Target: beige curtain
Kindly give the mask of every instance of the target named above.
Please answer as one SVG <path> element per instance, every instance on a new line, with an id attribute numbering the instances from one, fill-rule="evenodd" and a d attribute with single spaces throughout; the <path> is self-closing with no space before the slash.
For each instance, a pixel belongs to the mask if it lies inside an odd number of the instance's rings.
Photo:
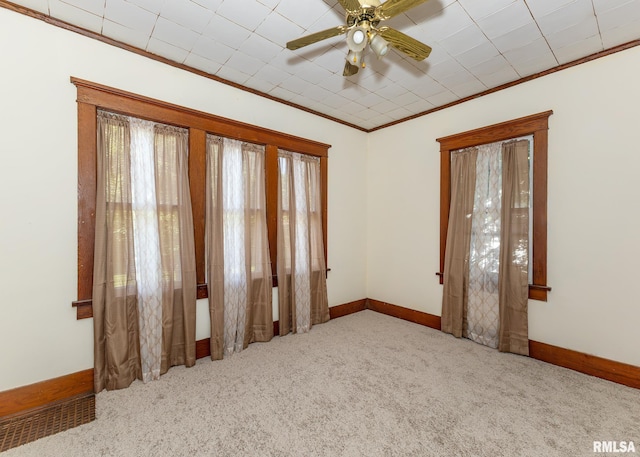
<path id="1" fill-rule="evenodd" d="M 98 135 L 96 223 L 93 300 L 94 324 L 95 390 L 126 388 L 136 377 L 145 381 L 155 379 L 172 365 L 183 364 L 191 367 L 195 362 L 195 307 L 196 295 L 195 262 L 190 198 L 187 180 L 187 131 L 161 126 L 138 125 L 136 120 L 99 111 L 98 120 Z M 151 178 L 140 169 L 148 165 L 151 159 Z M 150 131 L 150 141 L 142 141 Z"/>
<path id="2" fill-rule="evenodd" d="M 503 144 L 502 153 L 503 182 L 502 187 L 502 210 L 501 214 L 502 224 L 500 243 L 499 318 L 499 341 L 498 350 L 528 355 L 528 250 L 529 228 L 529 164 L 528 160 L 529 144 L 527 139 Z"/>
<path id="3" fill-rule="evenodd" d="M 207 211 L 206 220 L 209 300 L 211 324 L 211 358 L 216 360 L 240 351 L 255 341 L 269 341 L 273 336 L 273 322 L 271 292 L 271 270 L 266 223 L 264 147 L 209 135 L 207 139 Z"/>
<path id="4" fill-rule="evenodd" d="M 450 333 L 457 337 L 461 337 L 466 326 L 466 310 L 468 298 L 470 244 L 476 169 L 477 148 L 469 148 L 451 154 L 451 200 L 445 255 L 441 327 L 443 332 Z"/>
<path id="5" fill-rule="evenodd" d="M 310 156 L 279 150 L 278 231 L 278 256 L 277 260 L 278 278 L 279 322 L 280 335 L 285 335 L 290 332 L 299 333 L 308 331 L 315 324 L 327 322 L 329 318 L 322 226 L 319 159 Z"/>

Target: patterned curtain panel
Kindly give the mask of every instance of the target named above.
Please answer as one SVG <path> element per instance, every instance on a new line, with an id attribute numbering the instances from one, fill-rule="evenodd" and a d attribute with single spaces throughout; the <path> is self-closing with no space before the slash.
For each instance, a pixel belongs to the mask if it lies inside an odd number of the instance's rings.
<path id="1" fill-rule="evenodd" d="M 246 348 L 251 341 L 269 341 L 273 335 L 273 324 L 271 294 L 271 271 L 266 224 L 264 147 L 209 135 L 207 139 L 207 209 L 206 222 L 209 282 L 209 296 L 211 323 L 211 359 L 220 359 Z"/>
<path id="2" fill-rule="evenodd" d="M 279 151 L 278 234 L 278 257 L 277 261 L 280 329 L 280 336 L 290 332 L 301 333 L 309 331 L 312 325 L 329 321 L 329 315 L 326 284 L 326 271 L 322 231 L 322 220 L 320 194 L 320 166 L 317 158 L 286 151 Z"/>
<path id="3" fill-rule="evenodd" d="M 498 283 L 500 258 L 501 204 L 502 177 L 501 164 L 501 143 L 479 146 L 476 164 L 476 174 L 470 248 L 468 298 L 466 326 L 462 335 L 483 345 L 498 348 L 498 320 L 499 304 Z"/>
<path id="4" fill-rule="evenodd" d="M 172 365 L 183 364 L 191 367 L 195 362 L 195 318 L 196 284 L 192 216 L 187 174 L 187 131 L 100 111 L 98 115 L 98 163 L 93 304 L 94 318 L 95 390 L 124 388 L 137 378 L 146 382 L 156 379 Z"/>

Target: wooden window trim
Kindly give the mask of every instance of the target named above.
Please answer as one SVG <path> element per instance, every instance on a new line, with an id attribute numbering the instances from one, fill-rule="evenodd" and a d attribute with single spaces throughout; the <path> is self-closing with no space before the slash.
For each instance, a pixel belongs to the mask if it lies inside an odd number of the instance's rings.
<path id="1" fill-rule="evenodd" d="M 78 145 L 78 268 L 77 300 L 72 303 L 76 308 L 78 319 L 92 317 L 92 301 L 96 197 L 97 109 L 103 109 L 125 115 L 177 126 L 189 129 L 189 172 L 194 228 L 198 290 L 197 298 L 207 298 L 207 289 L 205 271 L 205 183 L 206 161 L 206 134 L 208 133 L 258 144 L 265 145 L 265 175 L 267 202 L 267 222 L 272 271 L 276 272 L 277 240 L 277 187 L 278 183 L 277 152 L 279 148 L 319 157 L 321 169 L 323 241 L 327 262 L 327 206 L 328 152 L 330 145 L 255 126 L 232 120 L 72 77 L 71 82 L 77 87 Z"/>
<path id="2" fill-rule="evenodd" d="M 507 140 L 511 138 L 529 135 L 534 135 L 533 178 L 533 212 L 532 255 L 532 282 L 529 286 L 529 299 L 547 301 L 547 294 L 551 289 L 547 284 L 547 183 L 548 143 L 548 118 L 554 111 L 546 111 L 540 113 L 437 139 L 440 144 L 441 161 L 440 198 L 440 271 L 436 273 L 439 277 L 440 284 L 443 284 L 443 276 L 450 203 L 450 175 L 451 151 L 463 148 Z"/>

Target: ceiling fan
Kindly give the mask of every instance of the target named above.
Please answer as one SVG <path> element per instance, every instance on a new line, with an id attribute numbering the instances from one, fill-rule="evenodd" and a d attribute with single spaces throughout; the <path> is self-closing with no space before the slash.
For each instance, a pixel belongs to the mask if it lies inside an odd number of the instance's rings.
<path id="1" fill-rule="evenodd" d="M 400 14 L 426 1 L 427 0 L 387 0 L 383 3 L 378 0 L 338 0 L 346 12 L 346 24 L 308 35 L 289 42 L 285 46 L 292 51 L 319 41 L 346 33 L 346 39 L 349 50 L 344 68 L 343 75 L 348 76 L 356 74 L 360 67 L 365 68 L 364 55 L 367 45 L 371 48 L 378 58 L 382 58 L 388 52 L 389 46 L 393 47 L 417 61 L 421 61 L 428 57 L 431 51 L 430 47 L 395 29 L 385 26 L 378 26 L 381 22 Z"/>

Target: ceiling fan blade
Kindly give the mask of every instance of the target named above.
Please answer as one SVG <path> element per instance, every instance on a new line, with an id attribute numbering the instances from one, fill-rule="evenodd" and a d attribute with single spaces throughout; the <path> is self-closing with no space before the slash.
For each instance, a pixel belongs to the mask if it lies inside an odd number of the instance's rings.
<path id="1" fill-rule="evenodd" d="M 286 45 L 287 48 L 291 50 L 295 50 L 300 48 L 314 43 L 325 39 L 343 34 L 349 29 L 345 26 L 337 26 L 337 27 L 328 29 L 305 36 L 289 42 Z"/>
<path id="2" fill-rule="evenodd" d="M 361 4 L 360 4 L 359 0 L 338 0 L 339 2 L 342 6 L 347 12 L 352 13 L 358 12 L 361 8 Z"/>
<path id="3" fill-rule="evenodd" d="M 395 16 L 423 3 L 428 0 L 386 0 L 383 4 L 376 8 L 376 14 L 380 20 L 385 20 Z"/>
<path id="4" fill-rule="evenodd" d="M 432 48 L 421 42 L 395 29 L 387 27 L 382 27 L 379 32 L 382 37 L 392 46 L 416 60 L 421 61 L 428 57 L 431 52 Z"/>
<path id="5" fill-rule="evenodd" d="M 349 61 L 346 61 L 343 73 L 343 76 L 348 77 L 346 76 L 351 76 L 357 73 L 358 73 L 359 67 L 356 65 L 351 64 Z"/>

